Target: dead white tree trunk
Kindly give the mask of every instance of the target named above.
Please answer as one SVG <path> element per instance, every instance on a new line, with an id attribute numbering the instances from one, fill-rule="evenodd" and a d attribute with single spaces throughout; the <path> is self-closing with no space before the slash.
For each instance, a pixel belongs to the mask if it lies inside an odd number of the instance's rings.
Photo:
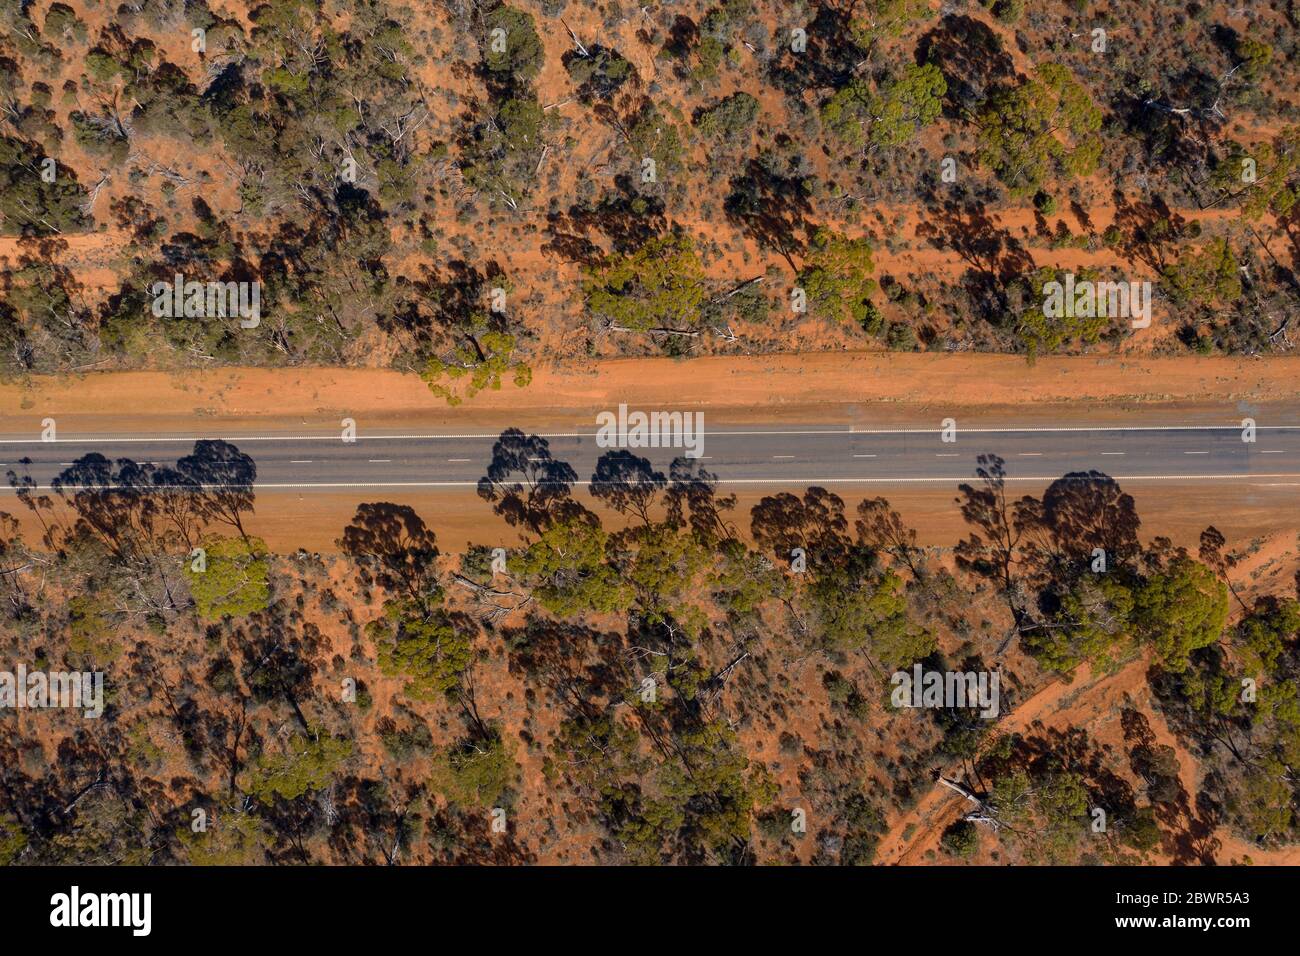
<path id="1" fill-rule="evenodd" d="M 995 812 L 985 801 L 964 785 L 940 775 L 937 782 L 958 793 L 975 805 L 974 809 L 965 814 L 962 819 L 974 823 L 984 823 L 995 829 L 1000 829 L 1002 825 L 998 819 Z"/>

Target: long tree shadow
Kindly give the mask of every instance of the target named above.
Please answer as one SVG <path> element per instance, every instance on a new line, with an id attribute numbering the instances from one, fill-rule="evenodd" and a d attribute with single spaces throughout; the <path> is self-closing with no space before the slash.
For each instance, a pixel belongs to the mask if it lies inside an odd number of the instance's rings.
<path id="1" fill-rule="evenodd" d="M 529 436 L 519 429 L 511 428 L 501 433 L 493 448 L 492 459 L 476 488 L 479 496 L 493 505 L 494 512 L 513 526 L 540 533 L 559 520 L 583 516 L 589 512 L 571 497 L 572 488 L 579 478 L 569 463 L 552 457 L 548 440 L 536 435 Z"/>
<path id="2" fill-rule="evenodd" d="M 1130 782 L 1110 768 L 1109 763 L 1112 757 L 1110 745 L 1099 745 L 1091 740 L 1086 730 L 1076 727 L 1061 729 L 1043 727 L 1035 722 L 1033 732 L 1020 739 L 1018 748 L 1033 777 L 1041 770 L 1057 768 L 1079 774 L 1089 793 L 1090 808 L 1101 808 L 1106 814 L 1106 832 L 1122 832 L 1138 815 L 1136 795 Z"/>
<path id="3" fill-rule="evenodd" d="M 1161 824 L 1164 848 L 1175 865 L 1201 864 L 1213 865 L 1222 843 L 1213 836 L 1219 825 L 1219 814 L 1213 804 L 1198 797 L 1195 808 L 1181 782 L 1177 753 L 1173 747 L 1159 744 L 1146 715 L 1131 706 L 1122 711 L 1121 721 L 1131 769 L 1144 783 L 1157 820 Z"/>
<path id="4" fill-rule="evenodd" d="M 633 676 L 628 667 L 626 635 L 616 631 L 603 631 L 576 623 L 531 615 L 522 627 L 504 629 L 502 635 L 509 652 L 510 670 L 539 679 L 552 691 L 570 713 L 595 718 L 609 701 L 619 699 L 633 684 Z"/>
<path id="5" fill-rule="evenodd" d="M 602 455 L 598 461 L 590 483 L 590 491 L 593 497 L 624 516 L 636 516 L 645 525 L 651 524 L 651 512 L 658 497 L 668 482 L 663 472 L 655 470 L 648 459 L 636 456 L 625 450 L 612 450 Z"/>
<path id="6" fill-rule="evenodd" d="M 208 519 L 229 524 L 243 537 L 247 538 L 242 517 L 253 512 L 255 496 L 254 492 L 257 470 L 254 460 L 232 443 L 221 440 L 197 440 L 192 453 L 178 460 L 176 470 L 188 484 L 202 488 L 203 515 Z"/>
<path id="7" fill-rule="evenodd" d="M 717 493 L 718 479 L 717 475 L 705 469 L 698 459 L 679 457 L 670 464 L 669 483 L 664 499 L 668 521 L 678 527 L 689 526 L 699 539 L 705 542 L 713 542 L 736 537 L 736 530 L 723 516 L 734 509 L 737 501 L 735 494 L 720 497 Z"/>
<path id="8" fill-rule="evenodd" d="M 946 200 L 938 211 L 931 211 L 924 222 L 917 227 L 917 237 L 927 238 L 935 249 L 955 251 L 973 270 L 1004 282 L 1033 270 L 1035 265 L 1031 255 L 1009 230 L 998 227 L 982 205 L 969 201 L 961 203 Z"/>
<path id="9" fill-rule="evenodd" d="M 64 468 L 51 481 L 51 488 L 77 515 L 73 533 L 96 538 L 106 546 L 113 558 L 126 562 L 167 548 L 167 532 L 172 531 L 187 544 L 194 543 L 201 527 L 213 522 L 228 524 L 247 539 L 242 520 L 254 510 L 256 467 L 254 460 L 231 443 L 220 440 L 198 440 L 191 454 L 178 459 L 174 467 L 137 462 L 127 457 L 112 460 L 97 452 L 85 454 Z M 52 499 L 30 495 L 34 483 L 9 472 L 10 483 L 21 492 L 25 503 L 39 513 L 52 508 Z"/>
<path id="10" fill-rule="evenodd" d="M 801 497 L 785 492 L 763 498 L 751 509 L 751 532 L 758 549 L 770 553 L 780 562 L 788 562 L 795 548 L 803 549 L 811 567 L 828 567 L 839 563 L 851 548 L 847 534 L 848 524 L 842 499 L 822 487 L 809 487 Z"/>
<path id="11" fill-rule="evenodd" d="M 916 53 L 918 63 L 932 62 L 943 71 L 947 86 L 945 114 L 949 119 L 965 119 L 967 113 L 984 100 L 992 85 L 1016 75 L 1013 60 L 1004 48 L 1000 36 L 984 23 L 965 14 L 945 14 L 937 25 L 921 37 Z"/>
<path id="12" fill-rule="evenodd" d="M 1100 471 L 1092 470 L 1087 472 L 1072 472 L 1053 482 L 1039 499 L 1026 496 L 1016 503 L 1015 520 L 1026 532 L 1029 560 L 1041 562 L 1045 573 L 1055 573 L 1073 577 L 1090 567 L 1096 549 L 1103 551 L 1107 569 L 1134 562 L 1141 552 L 1138 536 L 1140 522 L 1133 497 L 1123 492 L 1117 481 Z"/>
<path id="13" fill-rule="evenodd" d="M 837 89 L 847 83 L 856 65 L 865 57 L 866 51 L 852 40 L 852 5 L 820 3 L 815 5 L 815 17 L 803 27 L 807 36 L 807 49 L 801 52 L 793 51 L 789 42 L 782 42 L 768 69 L 773 83 L 790 97 L 802 97 L 807 90 Z"/>
<path id="14" fill-rule="evenodd" d="M 620 174 L 614 178 L 615 192 L 605 194 L 594 205 L 585 203 L 571 205 L 566 216 L 554 212 L 548 216 L 548 234 L 554 236 L 553 243 L 567 237 L 553 248 L 557 253 L 566 248 L 576 254 L 576 261 L 584 262 L 591 253 L 581 243 L 593 228 L 608 237 L 614 251 L 626 253 L 634 251 L 650 239 L 665 232 L 667 225 L 664 202 L 658 196 L 639 194 L 628 174 Z"/>
<path id="15" fill-rule="evenodd" d="M 731 190 L 725 201 L 724 206 L 728 221 L 746 232 L 763 247 L 773 249 L 785 259 L 794 273 L 799 271 L 792 256 L 802 253 L 810 233 L 809 218 L 811 207 L 801 176 L 785 174 L 772 168 L 760 158 L 749 160 L 744 173 L 731 179 Z"/>
<path id="16" fill-rule="evenodd" d="M 1176 255 L 1180 242 L 1185 238 L 1193 238 L 1199 234 L 1199 225 L 1188 221 L 1185 217 L 1171 209 L 1161 197 L 1131 202 L 1123 191 L 1116 189 L 1113 194 L 1115 213 L 1112 225 L 1107 231 L 1108 242 L 1131 264 L 1140 262 L 1156 272 L 1163 272 Z"/>
<path id="17" fill-rule="evenodd" d="M 356 562 L 364 586 L 376 585 L 390 591 L 400 591 L 417 600 L 423 600 L 437 588 L 435 563 L 439 555 L 435 534 L 412 507 L 388 502 L 358 504 L 355 515 L 336 542 L 341 551 Z"/>
<path id="18" fill-rule="evenodd" d="M 379 316 L 378 325 L 386 332 L 400 332 L 410 337 L 420 354 L 438 345 L 444 337 L 472 327 L 477 318 L 504 330 L 504 319 L 493 318 L 501 314 L 489 311 L 489 289 L 504 280 L 504 269 L 494 260 L 486 261 L 481 268 L 463 260 L 453 260 L 445 264 L 445 273 L 425 266 L 419 278 L 399 280 L 409 293 L 401 295 L 393 313 Z"/>

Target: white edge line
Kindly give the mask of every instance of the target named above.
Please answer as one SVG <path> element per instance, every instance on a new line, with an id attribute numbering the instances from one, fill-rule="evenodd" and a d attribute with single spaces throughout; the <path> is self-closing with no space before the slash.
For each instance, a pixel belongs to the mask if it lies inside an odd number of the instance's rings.
<path id="1" fill-rule="evenodd" d="M 38 439 L 14 438 L 0 439 L 0 444 L 90 444 L 166 442 L 175 443 L 218 440 L 232 443 L 262 441 L 330 441 L 344 443 L 338 434 L 325 435 L 244 435 L 176 437 L 172 436 L 58 438 L 48 442 Z M 1241 431 L 1240 425 L 1171 425 L 1167 426 L 1118 426 L 958 428 L 956 434 L 1116 432 L 1207 431 L 1213 430 Z M 713 431 L 705 429 L 703 434 L 716 436 L 779 435 L 809 436 L 813 435 L 942 434 L 942 429 L 850 429 Z M 434 440 L 499 439 L 501 432 L 454 434 L 368 434 L 355 436 L 354 441 L 379 440 Z M 534 433 L 522 430 L 527 437 L 552 438 L 595 438 L 596 432 Z M 1256 430 L 1300 430 L 1300 426 L 1260 425 Z"/>

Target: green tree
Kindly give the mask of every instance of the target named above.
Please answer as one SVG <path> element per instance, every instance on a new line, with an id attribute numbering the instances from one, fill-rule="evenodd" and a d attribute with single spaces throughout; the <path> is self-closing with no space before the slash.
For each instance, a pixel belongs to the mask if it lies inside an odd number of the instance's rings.
<path id="1" fill-rule="evenodd" d="M 1051 619 L 1038 623 L 1035 628 L 1026 632 L 1023 641 L 1026 649 L 1045 668 L 1064 675 L 1084 661 L 1092 661 L 1104 669 L 1113 665 L 1116 652 L 1130 635 L 1134 601 L 1131 587 L 1117 575 L 1082 575 L 1060 597 L 1059 609 Z"/>
<path id="2" fill-rule="evenodd" d="M 919 130 L 939 117 L 942 109 L 942 99 L 947 91 L 947 84 L 940 69 L 935 64 L 927 63 L 923 65 L 907 65 L 898 76 L 887 80 L 872 101 L 871 141 L 873 145 L 890 147 L 903 145 L 911 140 Z"/>
<path id="3" fill-rule="evenodd" d="M 533 594 L 541 605 L 553 614 L 568 617 L 584 611 L 607 613 L 624 606 L 626 595 L 617 571 L 605 562 L 607 535 L 598 523 L 581 514 L 563 516 L 549 527 L 524 552 L 510 556 L 509 569 L 533 584 Z"/>
<path id="4" fill-rule="evenodd" d="M 846 569 L 837 569 L 817 574 L 807 588 L 806 600 L 815 618 L 815 625 L 824 646 L 829 650 L 842 653 L 861 649 L 868 650 L 885 670 L 893 671 L 926 657 L 936 646 L 933 635 L 909 619 L 903 580 L 891 569 L 872 577 Z"/>
<path id="5" fill-rule="evenodd" d="M 742 91 L 733 94 L 700 111 L 696 118 L 696 126 L 703 135 L 710 138 L 718 138 L 730 143 L 739 142 L 747 143 L 760 111 L 759 101 L 749 93 Z"/>
<path id="6" fill-rule="evenodd" d="M 1237 143 L 1232 143 L 1226 156 L 1216 164 L 1210 179 L 1211 185 L 1225 193 L 1241 196 L 1241 214 L 1247 221 L 1256 221 L 1267 213 L 1280 220 L 1286 218 L 1300 199 L 1300 125 L 1285 128 L 1272 142 L 1262 142 L 1249 149 Z"/>
<path id="7" fill-rule="evenodd" d="M 877 283 L 868 277 L 874 267 L 870 242 L 865 237 L 852 239 L 823 228 L 815 233 L 806 255 L 803 268 L 799 274 L 799 280 L 806 292 L 809 303 L 825 311 L 829 317 L 862 325 L 868 332 L 873 331 L 873 319 L 878 326 L 879 320 L 869 298 L 876 291 Z"/>
<path id="8" fill-rule="evenodd" d="M 530 82 L 540 71 L 544 62 L 544 48 L 536 31 L 533 17 L 529 13 L 501 4 L 484 17 L 485 33 L 483 38 L 484 60 L 489 70 L 495 74 L 507 74 L 524 83 Z"/>
<path id="9" fill-rule="evenodd" d="M 251 796 L 269 805 L 277 797 L 287 800 L 293 800 L 309 792 L 324 788 L 354 751 L 352 741 L 327 735 L 312 737 L 297 733 L 287 743 L 283 752 L 274 754 L 262 753 L 248 772 L 248 779 L 244 789 Z"/>
<path id="10" fill-rule="evenodd" d="M 215 814 L 206 831 L 196 833 L 187 828 L 180 830 L 177 835 L 191 866 L 251 866 L 266 865 L 266 851 L 273 845 L 273 836 L 254 814 L 232 811 Z"/>
<path id="11" fill-rule="evenodd" d="M 820 114 L 823 124 L 837 136 L 855 148 L 860 148 L 867 144 L 873 113 L 873 98 L 869 82 L 863 78 L 854 78 L 834 93 L 821 107 Z"/>
<path id="12" fill-rule="evenodd" d="M 822 121 L 838 136 L 857 149 L 868 144 L 874 147 L 896 147 L 908 143 L 921 128 L 937 119 L 942 109 L 942 99 L 947 91 L 946 81 L 937 65 L 928 63 L 923 65 L 908 65 L 897 75 L 886 79 L 877 92 L 872 92 L 866 79 L 856 78 L 837 91 L 821 108 Z"/>
<path id="13" fill-rule="evenodd" d="M 1023 15 L 1025 7 L 1025 0 L 982 0 L 983 4 L 990 9 L 998 20 L 1007 24 L 1017 23 Z"/>
<path id="14" fill-rule="evenodd" d="M 47 157 L 40 148 L 9 136 L 0 136 L 0 234 L 48 236 L 59 233 L 83 231 L 92 225 L 92 220 L 80 210 L 88 195 L 69 167 L 56 163 L 53 168 L 55 174 L 53 182 L 46 182 Z"/>
<path id="15" fill-rule="evenodd" d="M 588 308 L 614 326 L 642 331 L 654 327 L 692 327 L 706 296 L 702 266 L 690 237 L 678 234 L 652 238 L 633 252 L 612 254 L 599 266 L 588 270 L 584 288 Z"/>
<path id="16" fill-rule="evenodd" d="M 1070 176 L 1087 176 L 1095 169 L 1102 150 L 1101 128 L 1103 116 L 1085 88 L 1060 64 L 1050 63 L 1039 66 L 1035 77 L 1017 85 L 1000 87 L 992 93 L 977 118 L 980 160 L 990 165 L 1015 196 L 1033 195 L 1059 168 Z"/>
<path id="17" fill-rule="evenodd" d="M 1227 588 L 1206 565 L 1189 558 L 1180 557 L 1171 562 L 1167 569 L 1152 574 L 1135 592 L 1134 617 L 1140 636 L 1151 643 L 1165 667 L 1179 672 L 1187 667 L 1189 654 L 1194 650 L 1214 643 L 1219 639 L 1228 616 L 1229 600 Z"/>
<path id="18" fill-rule="evenodd" d="M 746 547 L 742 541 L 727 538 L 719 544 L 710 581 L 716 601 L 731 614 L 743 619 L 757 614 L 763 604 L 772 600 L 786 600 L 792 597 L 792 589 L 788 578 L 774 567 L 771 560 L 765 555 Z"/>
<path id="19" fill-rule="evenodd" d="M 367 625 L 366 631 L 378 648 L 378 663 L 384 675 L 406 677 L 405 693 L 416 700 L 436 700 L 455 692 L 473 659 L 472 635 L 467 628 L 460 626 L 440 607 L 428 609 L 415 601 L 404 599 L 385 602 L 383 616 Z"/>
<path id="20" fill-rule="evenodd" d="M 1056 283 L 1063 288 L 1065 272 L 1047 267 L 1035 271 L 1025 281 L 1027 306 L 1019 316 L 1008 320 L 1014 327 L 1016 339 L 1031 360 L 1039 355 L 1052 353 L 1079 342 L 1095 345 L 1115 320 L 1114 316 L 1089 315 L 1085 313 L 1099 311 L 1095 306 L 1099 296 L 1087 300 L 1094 307 L 1081 309 L 1057 296 L 1057 301 L 1048 295 L 1048 283 Z M 1084 269 L 1075 274 L 1078 281 L 1100 282 L 1103 278 L 1097 270 Z M 1048 315 L 1049 311 L 1061 313 Z"/>
<path id="21" fill-rule="evenodd" d="M 1233 644 L 1240 650 L 1251 672 L 1257 675 L 1268 674 L 1275 672 L 1289 645 L 1294 645 L 1300 632 L 1300 602 L 1288 599 L 1263 601 L 1237 625 L 1236 634 Z"/>
<path id="22" fill-rule="evenodd" d="M 16 861 L 28 844 L 28 838 L 23 828 L 12 815 L 0 815 L 0 866 L 9 866 Z"/>
<path id="23" fill-rule="evenodd" d="M 534 181 L 534 177 L 544 146 L 544 127 L 546 116 L 536 97 L 529 93 L 508 99 L 496 106 L 488 118 L 474 127 L 464 141 L 462 170 L 466 183 L 485 194 L 493 201 L 500 199 L 513 210 L 529 195 Z"/>
<path id="24" fill-rule="evenodd" d="M 266 608 L 270 604 L 269 557 L 265 542 L 258 538 L 208 537 L 199 544 L 204 551 L 206 567 L 202 571 L 195 570 L 194 562 L 186 557 L 185 573 L 200 616 L 208 620 L 219 620 L 226 617 L 241 617 Z"/>
<path id="25" fill-rule="evenodd" d="M 979 835 L 977 826 L 972 822 L 965 820 L 959 820 L 948 827 L 943 833 L 939 844 L 947 854 L 963 859 L 970 859 L 977 853 L 979 845 Z"/>
<path id="26" fill-rule="evenodd" d="M 1291 835 L 1296 816 L 1295 809 L 1296 794 L 1290 781 L 1294 777 L 1287 766 L 1275 756 L 1270 755 L 1257 765 L 1245 768 L 1239 787 L 1234 792 L 1230 809 L 1240 826 L 1252 840 L 1266 845 L 1274 844 Z"/>
<path id="27" fill-rule="evenodd" d="M 517 345 L 515 336 L 499 331 L 466 332 L 464 342 L 454 347 L 449 358 L 430 357 L 420 375 L 434 395 L 444 398 L 449 405 L 455 406 L 476 395 L 485 388 L 496 391 L 501 389 L 504 375 L 510 374 L 515 388 L 525 388 L 532 382 L 532 368 L 524 362 L 515 360 Z"/>
<path id="28" fill-rule="evenodd" d="M 709 566 L 710 554 L 691 534 L 663 523 L 629 529 L 619 536 L 612 549 L 615 553 L 617 567 L 634 597 L 636 605 L 649 623 L 660 623 L 671 619 L 681 625 L 691 637 L 699 634 L 705 623 L 704 613 L 693 599 L 697 577 Z"/>
<path id="29" fill-rule="evenodd" d="M 513 749 L 495 729 L 486 739 L 478 738 L 466 740 L 445 750 L 435 759 L 430 782 L 432 789 L 446 797 L 449 802 L 464 807 L 494 808 L 503 804 L 509 792 L 517 782 L 520 772 L 513 755 Z"/>
<path id="30" fill-rule="evenodd" d="M 628 126 L 627 132 L 629 148 L 638 165 L 646 158 L 654 160 L 656 181 L 671 181 L 675 172 L 681 169 L 685 152 L 677 126 L 666 117 L 663 112 L 648 104 Z"/>
<path id="31" fill-rule="evenodd" d="M 69 649 L 77 660 L 87 660 L 101 665 L 110 663 L 121 655 L 122 649 L 118 630 L 121 616 L 110 601 L 111 595 L 105 587 L 92 593 L 75 595 L 68 600 L 69 622 Z"/>
<path id="32" fill-rule="evenodd" d="M 1087 788 L 1079 774 L 1050 765 L 1030 771 L 1015 769 L 996 777 L 988 802 L 1002 826 L 1001 832 L 1010 834 L 1024 846 L 1028 861 L 1032 863 L 1060 865 L 1073 859 L 1077 853 L 1077 846 L 1087 831 L 1089 801 Z"/>
<path id="33" fill-rule="evenodd" d="M 866 49 L 868 58 L 879 42 L 901 36 L 909 30 L 914 23 L 934 17 L 934 10 L 927 0 L 864 0 L 863 3 L 853 5 L 854 16 L 851 26 L 853 40 L 860 46 Z"/>
<path id="34" fill-rule="evenodd" d="M 1239 36 L 1235 44 L 1235 53 L 1241 59 L 1240 68 L 1244 78 L 1251 81 L 1258 81 L 1263 78 L 1268 66 L 1273 59 L 1274 51 L 1270 45 L 1250 37 Z"/>
<path id="35" fill-rule="evenodd" d="M 589 106 L 607 100 L 625 84 L 636 76 L 636 70 L 630 62 L 615 50 L 602 46 L 590 48 L 588 56 L 574 55 L 566 58 L 565 68 L 576 88 L 580 101 Z"/>
<path id="36" fill-rule="evenodd" d="M 1232 304 L 1242 297 L 1243 291 L 1238 261 L 1225 237 L 1215 237 L 1197 250 L 1184 249 L 1178 259 L 1162 270 L 1161 285 L 1178 305 L 1197 304 L 1208 306 Z"/>
<path id="37" fill-rule="evenodd" d="M 749 841 L 755 811 L 771 803 L 778 789 L 763 763 L 751 762 L 739 744 L 736 733 L 719 719 L 684 728 L 674 739 L 678 758 L 661 763 L 654 776 L 654 791 L 644 796 L 618 833 L 633 863 L 654 864 L 671 860 L 676 849 L 692 861 L 731 860 Z"/>

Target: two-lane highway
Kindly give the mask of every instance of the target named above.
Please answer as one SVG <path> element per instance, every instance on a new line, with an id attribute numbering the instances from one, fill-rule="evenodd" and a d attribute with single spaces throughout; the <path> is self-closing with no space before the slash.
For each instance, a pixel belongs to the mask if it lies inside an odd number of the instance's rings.
<path id="1" fill-rule="evenodd" d="M 1184 426 L 957 429 L 955 441 L 947 442 L 939 428 L 856 430 L 845 426 L 753 427 L 725 426 L 704 430 L 698 463 L 725 485 L 769 485 L 954 483 L 971 478 L 981 453 L 1003 457 L 1010 480 L 1049 481 L 1071 472 L 1101 471 L 1120 480 L 1168 480 L 1300 482 L 1300 427 L 1259 427 L 1252 442 L 1244 441 L 1241 425 L 1189 424 Z M 500 433 L 450 434 L 359 434 L 349 443 L 338 435 L 263 432 L 255 435 L 123 436 L 63 435 L 49 443 L 32 436 L 10 435 L 0 438 L 0 471 L 28 472 L 42 489 L 81 455 L 94 454 L 168 466 L 190 452 L 197 438 L 224 438 L 255 459 L 258 488 L 317 489 L 404 487 L 473 487 L 489 466 Z M 582 484 L 588 483 L 601 455 L 613 449 L 599 446 L 594 426 L 589 431 L 539 434 L 538 458 L 548 455 L 571 466 Z M 665 473 L 682 448 L 629 448 Z"/>

